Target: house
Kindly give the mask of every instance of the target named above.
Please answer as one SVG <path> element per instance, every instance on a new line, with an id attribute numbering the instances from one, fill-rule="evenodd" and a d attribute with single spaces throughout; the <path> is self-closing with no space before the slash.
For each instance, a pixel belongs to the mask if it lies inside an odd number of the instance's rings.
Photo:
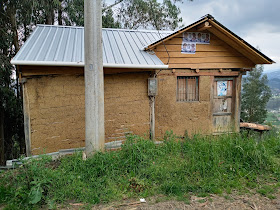
<path id="1" fill-rule="evenodd" d="M 257 64 L 271 64 L 273 61 L 222 25 L 209 14 L 196 22 L 175 32 L 119 29 L 103 29 L 103 49 L 105 112 L 105 137 L 107 142 L 124 140 L 127 133 L 142 135 L 149 134 L 151 130 L 156 139 L 162 137 L 168 129 L 179 135 L 198 133 L 213 134 L 239 131 L 241 82 L 242 75 L 251 69 Z M 85 133 L 84 58 L 84 31 L 82 27 L 77 27 L 39 25 L 11 62 L 18 66 L 20 79 L 23 85 L 24 116 L 26 144 L 29 155 L 45 152 L 53 152 L 62 149 L 83 147 L 85 143 Z M 149 91 L 157 92 L 156 96 Z"/>

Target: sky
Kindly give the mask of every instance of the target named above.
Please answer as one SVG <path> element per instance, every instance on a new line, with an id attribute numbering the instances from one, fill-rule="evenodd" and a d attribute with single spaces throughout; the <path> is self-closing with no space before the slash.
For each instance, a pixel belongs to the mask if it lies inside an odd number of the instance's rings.
<path id="1" fill-rule="evenodd" d="M 280 0 L 194 0 L 192 1 L 184 0 L 184 4 L 178 3 L 181 10 L 181 15 L 183 18 L 183 24 L 186 26 L 198 20 L 207 14 L 211 14 L 218 21 L 230 30 L 242 38 L 253 46 L 258 48 L 267 56 L 277 63 L 270 65 L 264 65 L 264 72 L 280 70 L 280 22 L 279 24 L 280 16 Z M 114 0 L 107 0 L 106 3 L 110 4 Z"/>

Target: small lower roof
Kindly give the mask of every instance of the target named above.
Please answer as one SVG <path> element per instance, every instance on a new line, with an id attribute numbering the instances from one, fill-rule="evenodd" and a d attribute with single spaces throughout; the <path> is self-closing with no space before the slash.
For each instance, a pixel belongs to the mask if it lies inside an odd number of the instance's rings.
<path id="1" fill-rule="evenodd" d="M 44 25 L 38 25 L 35 30 L 12 60 L 11 63 L 15 65 L 66 66 L 84 67 L 84 27 Z M 171 34 L 171 31 L 139 30 L 113 29 L 102 29 L 103 47 L 103 66 L 109 68 L 137 68 L 160 69 L 169 68 L 151 51 L 144 51 L 144 47 Z"/>

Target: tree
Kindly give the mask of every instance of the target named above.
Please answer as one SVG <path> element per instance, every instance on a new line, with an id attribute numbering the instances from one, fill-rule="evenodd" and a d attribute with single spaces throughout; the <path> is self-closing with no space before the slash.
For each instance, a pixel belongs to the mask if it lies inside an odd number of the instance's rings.
<path id="1" fill-rule="evenodd" d="M 10 63 L 11 59 L 19 48 L 17 35 L 15 14 L 15 8 L 16 6 L 15 1 L 2 1 L 0 4 L 0 73 L 0 165 L 4 163 L 7 158 L 12 158 L 16 156 L 20 153 L 19 146 L 22 150 L 20 151 L 23 153 L 24 146 L 23 129 L 23 120 L 21 104 L 21 100 L 17 96 L 17 90 L 15 80 L 11 78 L 13 67 Z"/>
<path id="2" fill-rule="evenodd" d="M 242 89 L 241 112 L 241 117 L 244 121 L 260 123 L 263 123 L 266 118 L 267 114 L 266 105 L 269 100 L 271 96 L 271 91 L 269 86 L 268 85 L 268 80 L 267 75 L 263 75 L 263 68 L 262 64 L 257 66 L 251 71 L 250 71 L 248 76 L 243 79 Z"/>
<path id="3" fill-rule="evenodd" d="M 165 0 L 161 3 L 156 0 L 132 0 L 126 1 L 124 0 L 121 4 L 118 15 L 119 19 L 122 24 L 124 28 L 129 28 L 136 29 L 140 27 L 143 28 L 153 28 L 159 30 L 166 29 L 173 30 L 178 27 L 182 20 L 179 16 L 180 12 L 181 12 L 178 6 L 176 6 L 176 2 L 182 2 L 182 0 L 177 0 L 173 1 L 169 0 Z"/>
<path id="4" fill-rule="evenodd" d="M 156 0 L 117 0 L 114 4 L 109 6 L 104 3 L 103 6 L 103 27 L 114 28 L 126 28 L 135 29 L 139 28 L 162 29 L 167 29 L 172 30 L 178 27 L 182 20 L 179 16 L 181 11 L 180 10 L 176 3 L 184 1 L 182 0 L 163 0 L 163 2 Z M 84 0 L 66 0 L 65 3 L 65 10 L 64 10 L 67 14 L 66 25 L 72 25 L 74 24 L 83 26 L 83 18 L 84 8 L 83 6 Z M 113 7 L 117 5 L 117 7 Z M 112 8 L 116 8 L 113 10 Z"/>
<path id="5" fill-rule="evenodd" d="M 63 20 L 66 25 L 74 25 L 83 26 L 84 24 L 84 0 L 65 0 L 64 2 L 64 6 L 63 11 L 68 15 L 65 15 Z M 107 5 L 103 2 L 103 8 L 107 8 L 108 9 L 103 9 L 102 22 L 103 27 L 110 28 L 120 28 L 121 26 L 120 22 L 117 20 L 115 20 L 113 12 L 112 7 Z"/>

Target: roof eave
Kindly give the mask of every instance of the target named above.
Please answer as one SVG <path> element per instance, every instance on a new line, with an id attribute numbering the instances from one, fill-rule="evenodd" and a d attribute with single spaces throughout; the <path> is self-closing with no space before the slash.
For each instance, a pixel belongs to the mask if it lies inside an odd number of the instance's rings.
<path id="1" fill-rule="evenodd" d="M 15 65 L 30 66 L 59 66 L 78 67 L 84 67 L 84 63 L 83 62 L 77 63 L 79 62 L 56 62 L 48 61 L 50 62 L 40 61 L 27 61 L 13 60 L 12 59 L 11 64 Z M 116 64 L 104 63 L 103 66 L 105 68 L 120 68 L 143 69 L 167 69 L 170 67 L 167 65 L 155 65 L 129 64 Z"/>

